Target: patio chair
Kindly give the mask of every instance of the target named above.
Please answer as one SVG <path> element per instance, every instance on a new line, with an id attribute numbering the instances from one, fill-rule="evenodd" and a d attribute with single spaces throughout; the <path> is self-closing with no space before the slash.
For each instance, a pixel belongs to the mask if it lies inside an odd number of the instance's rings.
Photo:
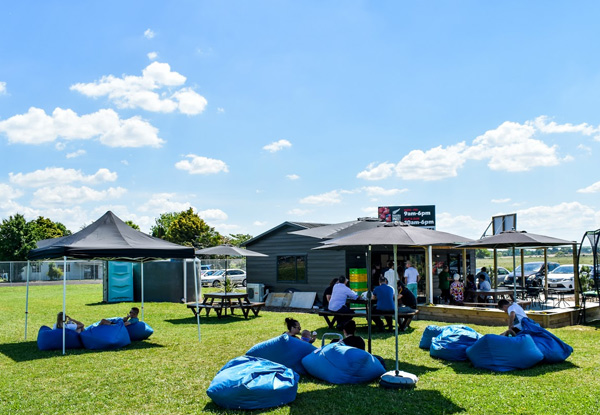
<path id="1" fill-rule="evenodd" d="M 531 305 L 530 308 L 534 308 L 537 304 L 541 309 L 542 305 L 542 301 L 541 299 L 540 292 L 543 290 L 539 287 L 527 287 L 526 298 L 527 299 L 531 301 Z"/>

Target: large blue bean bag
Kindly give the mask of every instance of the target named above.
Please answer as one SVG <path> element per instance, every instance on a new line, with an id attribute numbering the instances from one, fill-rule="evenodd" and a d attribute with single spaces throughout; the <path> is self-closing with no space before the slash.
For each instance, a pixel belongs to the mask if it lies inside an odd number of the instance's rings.
<path id="1" fill-rule="evenodd" d="M 544 356 L 544 363 L 558 363 L 567 359 L 573 351 L 573 348 L 529 318 L 522 319 L 522 330 L 516 336 L 530 335 L 537 346 Z"/>
<path id="2" fill-rule="evenodd" d="M 286 366 L 301 374 L 307 374 L 301 362 L 304 357 L 317 349 L 312 344 L 308 343 L 284 333 L 277 337 L 265 341 L 254 346 L 246 352 L 246 355 L 263 358 Z"/>
<path id="3" fill-rule="evenodd" d="M 444 327 L 442 327 L 435 325 L 430 325 L 425 328 L 419 344 L 420 348 L 429 350 L 431 346 L 431 342 L 433 338 L 437 337 L 442 331 Z"/>
<path id="4" fill-rule="evenodd" d="M 126 329 L 122 320 L 116 319 L 113 324 L 107 325 L 100 325 L 99 321 L 85 328 L 81 334 L 81 341 L 86 349 L 98 350 L 102 350 L 120 348 L 129 345 L 131 342 L 127 329 Z"/>
<path id="5" fill-rule="evenodd" d="M 470 327 L 461 325 L 446 326 L 439 335 L 432 339 L 430 350 L 430 356 L 453 361 L 460 361 L 467 360 L 466 349 L 477 341 L 482 336 Z"/>
<path id="6" fill-rule="evenodd" d="M 132 341 L 139 341 L 144 340 L 150 337 L 155 331 L 145 322 L 140 321 L 135 323 L 131 324 L 125 326 L 131 340 Z"/>
<path id="7" fill-rule="evenodd" d="M 231 409 L 260 409 L 283 405 L 295 400 L 298 386 L 299 375 L 291 369 L 283 365 L 261 358 L 249 356 L 242 356 L 229 361 L 216 375 L 207 390 L 208 396 L 219 406 Z"/>
<path id="8" fill-rule="evenodd" d="M 364 350 L 349 346 L 343 345 L 336 341 L 316 350 L 303 358 L 302 363 L 308 373 L 315 377 L 328 382 L 336 384 L 351 384 L 369 382 L 378 378 L 385 373 L 385 369 L 382 365 L 379 360 Z"/>
<path id="9" fill-rule="evenodd" d="M 504 372 L 519 369 L 526 369 L 531 367 L 543 360 L 544 356 L 530 335 L 525 335 L 514 337 L 509 337 L 492 334 L 486 334 L 466 350 L 467 356 L 475 367 L 495 371 Z"/>
<path id="10" fill-rule="evenodd" d="M 63 344 L 63 329 L 52 329 L 46 326 L 42 326 L 39 330 L 37 339 L 37 343 L 39 350 L 62 350 Z M 80 334 L 74 330 L 66 329 L 65 332 L 65 346 L 67 349 L 82 348 L 83 346 L 80 338 Z"/>

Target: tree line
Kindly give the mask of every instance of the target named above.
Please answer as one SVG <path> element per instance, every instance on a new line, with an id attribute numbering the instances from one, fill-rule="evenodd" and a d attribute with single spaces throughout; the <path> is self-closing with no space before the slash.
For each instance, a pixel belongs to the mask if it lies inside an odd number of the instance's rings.
<path id="1" fill-rule="evenodd" d="M 199 249 L 224 244 L 238 246 L 253 237 L 248 234 L 236 234 L 222 235 L 204 221 L 194 210 L 190 208 L 184 211 L 164 213 L 155 219 L 155 224 L 151 228 L 151 235 L 174 243 Z M 37 241 L 71 235 L 71 231 L 62 224 L 41 216 L 34 220 L 27 221 L 22 214 L 17 213 L 7 219 L 3 219 L 0 225 L 0 261 L 27 261 L 27 252 L 37 247 Z M 139 230 L 139 226 L 128 219 L 127 224 L 134 229 Z"/>

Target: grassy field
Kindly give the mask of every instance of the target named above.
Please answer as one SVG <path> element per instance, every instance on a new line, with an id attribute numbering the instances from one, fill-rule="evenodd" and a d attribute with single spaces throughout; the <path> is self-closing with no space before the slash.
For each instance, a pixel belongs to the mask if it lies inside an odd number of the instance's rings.
<path id="1" fill-rule="evenodd" d="M 25 287 L 0 287 L 0 310 L 4 320 L 0 327 L 0 414 L 158 414 L 237 413 L 219 408 L 208 398 L 205 391 L 216 372 L 230 359 L 243 354 L 253 345 L 283 332 L 284 313 L 262 312 L 259 317 L 246 320 L 240 317 L 202 318 L 202 341 L 198 343 L 196 321 L 191 312 L 181 304 L 146 303 L 146 320 L 156 331 L 148 341 L 135 343 L 121 350 L 100 352 L 83 350 L 70 350 L 65 357 L 59 352 L 39 352 L 35 341 L 40 325 L 51 325 L 62 306 L 62 286 L 36 286 L 31 289 L 28 341 L 23 340 Z M 297 399 L 289 405 L 257 413 L 282 414 L 550 414 L 597 414 L 600 407 L 600 336 L 599 325 L 575 326 L 552 331 L 575 348 L 573 355 L 563 364 L 538 366 L 532 369 L 503 374 L 474 369 L 469 363 L 451 363 L 431 358 L 428 352 L 417 348 L 423 330 L 431 321 L 414 321 L 410 330 L 399 337 L 401 369 L 418 375 L 420 380 L 416 389 L 396 391 L 380 389 L 375 382 L 363 385 L 331 385 L 306 376 L 301 379 Z M 67 314 L 88 324 L 105 317 L 125 314 L 132 304 L 101 304 L 102 285 L 69 285 Z M 373 352 L 384 357 L 389 367 L 393 367 L 394 337 L 389 333 L 374 334 Z M 327 330 L 324 321 L 315 314 L 295 314 L 304 328 L 315 329 L 321 334 Z M 481 333 L 497 333 L 501 328 L 471 325 Z M 359 322 L 359 334 L 366 336 L 366 327 Z"/>
<path id="2" fill-rule="evenodd" d="M 556 262 L 562 265 L 565 264 L 573 264 L 573 258 L 570 254 L 569 256 L 548 256 L 548 262 Z M 502 257 L 498 256 L 498 265 L 512 271 L 513 267 L 513 260 L 512 256 Z M 477 267 L 488 267 L 488 269 L 493 269 L 493 258 L 478 258 L 476 261 Z M 544 262 L 544 256 L 525 256 L 525 263 L 532 262 Z M 582 255 L 580 259 L 580 263 L 585 264 L 593 264 L 593 259 L 592 255 Z M 520 257 L 517 253 L 516 260 L 516 265 L 520 266 Z"/>

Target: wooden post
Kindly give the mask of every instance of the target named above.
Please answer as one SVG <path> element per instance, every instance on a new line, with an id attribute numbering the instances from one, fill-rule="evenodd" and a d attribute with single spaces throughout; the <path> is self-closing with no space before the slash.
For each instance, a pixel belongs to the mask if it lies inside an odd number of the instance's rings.
<path id="1" fill-rule="evenodd" d="M 520 249 L 521 269 L 522 289 L 526 290 L 526 284 L 524 266 L 524 249 L 522 248 Z M 525 298 L 525 291 L 523 294 L 523 298 Z"/>
<path id="2" fill-rule="evenodd" d="M 575 242 L 573 245 L 573 250 L 572 255 L 573 255 L 574 277 L 574 287 L 575 303 L 575 307 L 579 307 L 579 268 L 577 250 L 577 245 Z"/>
<path id="3" fill-rule="evenodd" d="M 498 265 L 497 250 L 498 249 L 494 248 L 493 253 L 494 274 L 494 289 L 497 289 L 498 281 Z"/>

